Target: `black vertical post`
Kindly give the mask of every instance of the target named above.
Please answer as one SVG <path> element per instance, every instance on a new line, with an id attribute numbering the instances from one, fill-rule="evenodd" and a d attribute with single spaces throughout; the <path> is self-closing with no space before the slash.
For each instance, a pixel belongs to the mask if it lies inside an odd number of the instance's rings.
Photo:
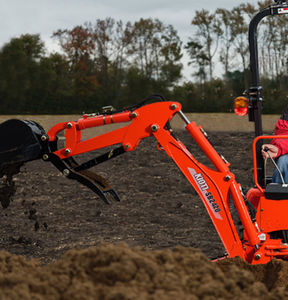
<path id="1" fill-rule="evenodd" d="M 287 4 L 280 0 L 275 4 L 267 7 L 263 9 L 254 16 L 251 21 L 249 25 L 249 43 L 250 59 L 251 81 L 251 86 L 248 92 L 249 101 L 248 112 L 249 121 L 253 121 L 255 124 L 255 137 L 259 136 L 263 134 L 262 129 L 262 107 L 263 101 L 262 88 L 260 84 L 259 73 L 258 53 L 257 38 L 257 27 L 260 21 L 265 17 L 269 15 L 276 15 L 284 13 L 287 13 L 286 10 L 288 8 Z M 257 173 L 258 181 L 261 186 L 264 186 L 264 161 L 261 153 L 261 149 L 263 142 L 261 139 L 256 145 L 257 169 Z"/>
<path id="2" fill-rule="evenodd" d="M 270 7 L 269 7 L 262 10 L 254 16 L 249 25 L 249 41 L 250 59 L 251 81 L 251 86 L 249 90 L 249 109 L 248 111 L 249 121 L 253 121 L 255 126 L 255 137 L 259 136 L 263 134 L 262 127 L 262 105 L 263 101 L 262 88 L 260 84 L 259 73 L 258 53 L 257 36 L 257 27 L 259 23 L 265 16 L 270 15 Z M 263 158 L 261 154 L 261 149 L 263 142 L 261 139 L 256 146 L 257 168 L 257 176 L 260 186 L 264 186 L 264 162 Z"/>

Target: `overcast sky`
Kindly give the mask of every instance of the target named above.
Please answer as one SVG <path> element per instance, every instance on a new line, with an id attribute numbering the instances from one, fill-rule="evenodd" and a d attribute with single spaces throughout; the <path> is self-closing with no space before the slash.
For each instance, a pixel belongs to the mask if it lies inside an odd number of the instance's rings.
<path id="1" fill-rule="evenodd" d="M 211 0 L 143 0 L 40 0 L 0 0 L 0 48 L 12 38 L 26 33 L 35 34 L 40 34 L 42 39 L 49 50 L 57 49 L 55 43 L 51 38 L 52 33 L 59 29 L 70 29 L 77 25 L 81 25 L 87 21 L 93 22 L 97 19 L 103 19 L 107 17 L 111 17 L 117 20 L 128 21 L 134 21 L 142 18 L 158 18 L 167 25 L 170 24 L 177 30 L 181 39 L 185 42 L 191 33 L 191 26 L 190 24 L 196 10 L 206 9 L 213 11 L 219 7 L 230 9 L 242 3 L 248 2 L 252 4 L 257 4 L 257 0 Z"/>

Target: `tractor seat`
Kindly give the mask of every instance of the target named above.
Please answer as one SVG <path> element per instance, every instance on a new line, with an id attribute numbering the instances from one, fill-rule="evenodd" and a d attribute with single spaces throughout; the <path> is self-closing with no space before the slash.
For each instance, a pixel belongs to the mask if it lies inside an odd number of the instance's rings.
<path id="1" fill-rule="evenodd" d="M 265 194 L 264 192 L 265 196 L 266 199 L 277 200 L 288 200 L 288 184 L 272 183 L 270 183 L 266 185 Z"/>

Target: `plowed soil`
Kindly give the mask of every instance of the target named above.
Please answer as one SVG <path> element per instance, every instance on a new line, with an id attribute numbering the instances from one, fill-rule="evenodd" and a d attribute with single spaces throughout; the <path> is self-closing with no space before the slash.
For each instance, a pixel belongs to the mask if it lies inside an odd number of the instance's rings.
<path id="1" fill-rule="evenodd" d="M 120 202 L 113 201 L 108 205 L 101 201 L 98 196 L 85 187 L 64 177 L 49 162 L 35 161 L 25 164 L 14 178 L 17 189 L 8 207 L 0 210 L 0 235 L 1 243 L 0 262 L 0 299 L 208 299 L 288 299 L 288 275 L 286 262 L 274 261 L 262 266 L 251 266 L 236 258 L 213 263 L 209 259 L 222 255 L 225 251 L 202 203 L 182 174 L 168 156 L 164 152 L 157 149 L 157 142 L 152 138 L 142 140 L 136 151 L 124 154 L 100 165 L 92 170 L 107 178 L 120 197 Z M 210 131 L 209 136 L 216 149 L 231 163 L 231 168 L 245 191 L 252 186 L 252 147 L 253 133 L 229 132 L 216 132 Z M 199 160 L 206 164 L 207 160 L 188 135 L 179 129 L 176 134 Z M 86 160 L 99 155 L 99 150 L 79 158 Z"/>

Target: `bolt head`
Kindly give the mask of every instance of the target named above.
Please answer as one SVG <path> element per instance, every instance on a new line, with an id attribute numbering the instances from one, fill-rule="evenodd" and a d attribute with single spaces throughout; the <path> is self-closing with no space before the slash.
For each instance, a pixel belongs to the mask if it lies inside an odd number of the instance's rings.
<path id="1" fill-rule="evenodd" d="M 125 150 L 127 150 L 131 147 L 129 146 L 131 145 L 127 144 L 124 146 Z"/>
<path id="2" fill-rule="evenodd" d="M 132 112 L 131 116 L 133 117 L 131 118 L 136 118 L 137 117 L 137 113 L 136 112 Z"/>
<path id="3" fill-rule="evenodd" d="M 262 257 L 261 256 L 260 254 L 256 254 L 254 258 L 256 259 L 254 260 L 258 260 Z"/>
<path id="4" fill-rule="evenodd" d="M 43 141 L 43 142 L 47 140 L 47 136 L 46 135 L 42 135 L 41 137 L 41 141 Z"/>
<path id="5" fill-rule="evenodd" d="M 68 169 L 64 169 L 63 171 L 63 175 L 66 176 L 67 176 L 71 173 L 70 172 Z"/>
<path id="6" fill-rule="evenodd" d="M 68 129 L 73 127 L 73 124 L 69 122 L 68 124 L 67 122 L 67 127 Z"/>
<path id="7" fill-rule="evenodd" d="M 42 157 L 42 159 L 46 161 L 46 160 L 50 159 L 49 158 L 48 154 L 44 154 Z"/>
<path id="8" fill-rule="evenodd" d="M 171 104 L 170 108 L 173 110 L 175 110 L 177 107 L 177 105 L 175 104 Z"/>
<path id="9" fill-rule="evenodd" d="M 154 124 L 151 126 L 151 128 L 152 132 L 156 132 L 159 128 L 158 125 Z"/>
<path id="10" fill-rule="evenodd" d="M 70 154 L 71 152 L 72 151 L 68 148 L 66 148 L 64 152 L 66 153 L 64 154 Z"/>
<path id="11" fill-rule="evenodd" d="M 227 174 L 224 178 L 225 181 L 229 181 L 231 178 L 232 177 L 228 175 Z"/>

